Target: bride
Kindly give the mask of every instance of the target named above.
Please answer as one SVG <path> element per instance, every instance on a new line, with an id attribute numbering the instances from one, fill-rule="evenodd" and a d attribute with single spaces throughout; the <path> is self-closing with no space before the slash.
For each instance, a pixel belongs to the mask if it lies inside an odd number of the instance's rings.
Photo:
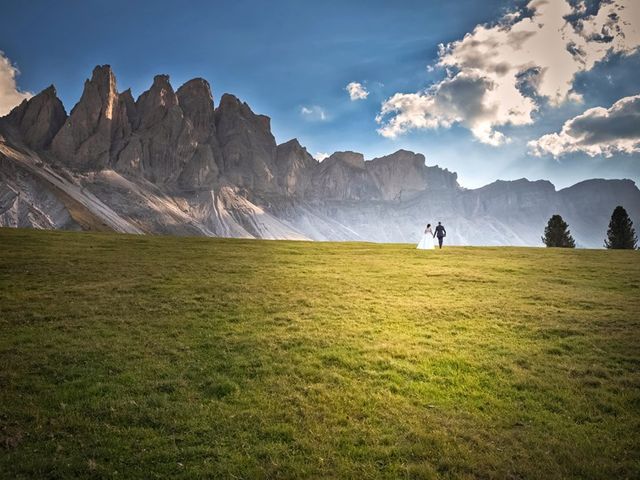
<path id="1" fill-rule="evenodd" d="M 419 249 L 434 249 L 434 239 L 433 241 L 434 236 L 433 232 L 431 228 L 431 224 L 427 224 L 424 234 L 416 248 Z"/>

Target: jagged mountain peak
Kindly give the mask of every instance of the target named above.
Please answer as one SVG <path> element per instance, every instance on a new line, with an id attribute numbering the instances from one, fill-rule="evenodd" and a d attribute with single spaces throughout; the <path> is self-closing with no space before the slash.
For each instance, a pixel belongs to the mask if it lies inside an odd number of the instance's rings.
<path id="1" fill-rule="evenodd" d="M 169 75 L 156 75 L 150 88 L 141 94 L 138 98 L 135 104 L 139 118 L 139 127 L 147 129 L 163 121 L 170 109 L 178 105 L 178 99 L 169 80 Z"/>
<path id="2" fill-rule="evenodd" d="M 425 155 L 402 149 L 397 150 L 397 151 L 385 156 L 375 158 L 366 163 L 370 166 L 384 163 L 397 165 L 398 168 L 405 168 L 410 166 L 417 167 L 425 167 Z"/>
<path id="3" fill-rule="evenodd" d="M 99 169 L 109 165 L 112 124 L 117 115 L 118 95 L 115 75 L 109 65 L 98 65 L 93 70 L 91 79 L 85 81 L 83 93 L 79 101 L 72 110 L 63 127 L 58 131 L 51 144 L 51 148 L 55 156 L 65 164 L 75 169 Z"/>
<path id="4" fill-rule="evenodd" d="M 36 95 L 24 100 L 7 114 L 5 118 L 6 118 L 13 122 L 24 115 L 28 105 L 40 104 L 51 101 L 59 100 L 57 96 L 57 92 L 55 86 L 51 84 Z M 63 105 L 62 110 L 66 112 Z"/>
<path id="5" fill-rule="evenodd" d="M 270 124 L 271 120 L 269 116 L 255 113 L 247 103 L 242 101 L 234 95 L 229 93 L 224 93 L 221 97 L 219 105 L 216 110 L 216 116 L 233 115 L 239 115 L 246 119 L 250 119 L 260 126 L 261 129 L 270 132 L 271 129 Z"/>
<path id="6" fill-rule="evenodd" d="M 297 138 L 293 138 L 289 140 L 278 145 L 279 146 L 298 147 L 305 148 L 303 147 L 302 147 L 298 139 Z"/>
<path id="7" fill-rule="evenodd" d="M 219 108 L 240 108 L 244 105 L 248 107 L 247 102 L 241 102 L 239 98 L 232 94 L 228 93 L 223 93 L 220 100 Z"/>
<path id="8" fill-rule="evenodd" d="M 110 66 L 111 65 L 99 65 L 94 68 L 91 78 L 86 80 L 84 86 L 83 93 L 79 102 L 74 107 L 71 112 L 72 117 L 75 109 L 79 107 L 87 107 L 92 108 L 98 105 L 95 103 L 100 101 L 102 109 L 101 113 L 110 118 L 113 113 L 112 109 L 117 97 L 117 84 L 115 75 Z"/>
<path id="9" fill-rule="evenodd" d="M 118 98 L 121 111 L 120 113 L 123 119 L 133 127 L 137 124 L 137 110 L 134 98 L 130 88 L 129 88 L 122 92 L 118 94 Z"/>
<path id="10" fill-rule="evenodd" d="M 313 162 L 315 164 L 319 163 L 309 152 L 305 146 L 303 146 L 297 138 L 293 138 L 282 143 L 278 145 L 278 151 L 296 154 L 303 157 L 309 157 Z"/>
<path id="11" fill-rule="evenodd" d="M 210 135 L 215 133 L 214 108 L 213 97 L 209 83 L 205 80 L 201 78 L 195 78 L 182 85 L 176 92 L 179 104 L 186 118 L 190 120 L 192 124 L 197 131 L 201 139 L 207 138 Z"/>
<path id="12" fill-rule="evenodd" d="M 93 70 L 91 78 L 85 81 L 83 92 L 79 101 L 72 110 L 70 116 L 73 117 L 76 110 L 80 108 L 86 110 L 81 114 L 92 114 L 96 116 L 101 114 L 110 118 L 112 114 L 112 108 L 114 101 L 117 97 L 116 78 L 114 73 L 109 65 L 98 65 Z"/>
<path id="13" fill-rule="evenodd" d="M 130 97 L 132 101 L 133 100 L 135 101 L 133 96 L 131 88 L 128 88 L 122 92 L 119 93 L 119 96 L 122 97 Z"/>
<path id="14" fill-rule="evenodd" d="M 278 189 L 275 176 L 276 142 L 270 128 L 270 118 L 263 115 L 255 114 L 248 105 L 233 95 L 226 93 L 221 96 L 219 105 L 215 110 L 215 122 L 217 136 L 224 160 L 225 179 L 232 184 L 258 192 L 272 192 Z"/>
<path id="15" fill-rule="evenodd" d="M 521 190 L 523 189 L 545 191 L 551 191 L 555 192 L 555 186 L 549 180 L 530 180 L 526 178 L 519 178 L 521 179 L 509 180 L 497 180 L 480 188 L 488 190 Z"/>
<path id="16" fill-rule="evenodd" d="M 416 156 L 425 158 L 423 154 L 404 149 L 399 149 L 394 152 L 390 154 L 377 158 L 412 158 Z"/>
<path id="17" fill-rule="evenodd" d="M 154 76 L 152 86 L 154 86 L 168 88 L 172 89 L 172 87 L 170 81 L 170 76 L 167 74 L 158 74 Z"/>
<path id="18" fill-rule="evenodd" d="M 163 74 L 155 75 L 151 87 L 140 95 L 136 102 L 137 107 L 142 110 L 149 109 L 160 106 L 163 107 L 170 107 L 179 103 L 170 81 L 169 75 Z"/>
<path id="19" fill-rule="evenodd" d="M 331 167 L 336 164 L 343 164 L 353 168 L 360 169 L 365 169 L 365 161 L 364 156 L 362 153 L 351 151 L 336 151 L 321 163 L 326 168 Z"/>
<path id="20" fill-rule="evenodd" d="M 103 65 L 98 65 L 93 69 L 92 74 L 90 81 L 97 84 L 108 84 L 115 81 L 115 75 L 110 65 L 107 64 Z"/>
<path id="21" fill-rule="evenodd" d="M 209 98 L 213 101 L 212 89 L 208 81 L 205 79 L 198 77 L 189 80 L 179 87 L 177 91 L 178 95 L 191 95 L 201 97 Z"/>
<path id="22" fill-rule="evenodd" d="M 612 208 L 621 203 L 635 220 L 640 217 L 640 191 L 631 180 L 589 180 L 557 192 L 550 182 L 525 180 L 499 181 L 479 189 L 463 189 L 457 184 L 457 174 L 439 166 L 427 166 L 423 154 L 403 149 L 366 161 L 362 153 L 341 150 L 319 163 L 295 137 L 277 146 L 267 116 L 254 113 L 248 104 L 232 94 L 223 94 L 216 109 L 210 84 L 203 78 L 190 79 L 174 92 L 168 75 L 155 75 L 152 85 L 135 100 L 129 88 L 118 94 L 115 76 L 109 65 L 97 65 L 85 83 L 83 94 L 68 117 L 52 85 L 17 107 L 0 122 L 0 194 L 0 225 L 15 224 L 57 228 L 69 224 L 71 216 L 59 215 L 66 207 L 55 199 L 59 188 L 85 205 L 98 218 L 125 231 L 279 238 L 304 238 L 334 240 L 414 241 L 424 221 L 443 220 L 454 243 L 535 245 L 550 214 L 559 213 L 566 218 L 581 245 L 599 246 Z M 51 220 L 35 222 L 29 212 L 41 211 Z M 31 156 L 28 174 L 22 171 L 25 156 Z M 45 175 L 53 170 L 60 174 L 53 180 Z M 73 174 L 73 185 L 61 181 Z M 42 195 L 51 180 L 55 188 Z M 13 144 L 16 163 L 10 158 Z M 49 163 L 44 170 L 40 162 Z"/>
<path id="23" fill-rule="evenodd" d="M 57 98 L 57 91 L 54 85 L 50 83 L 50 85 L 41 91 L 40 94 L 44 95 L 48 97 L 53 98 L 53 97 Z"/>
<path id="24" fill-rule="evenodd" d="M 137 103 L 143 102 L 149 98 L 158 99 L 162 102 L 166 102 L 167 99 L 175 99 L 175 92 L 171 84 L 169 75 L 165 74 L 159 74 L 154 76 L 151 87 L 140 95 L 137 100 Z"/>
<path id="25" fill-rule="evenodd" d="M 57 96 L 55 87 L 50 85 L 35 96 L 25 100 L 11 111 L 6 117 L 8 122 L 19 131 L 25 143 L 36 150 L 48 148 L 55 135 L 66 121 L 67 115 L 63 105 Z"/>
<path id="26" fill-rule="evenodd" d="M 299 142 L 297 138 L 294 138 L 277 146 L 276 155 L 276 176 L 279 184 L 288 196 L 294 195 L 302 197 L 310 187 L 312 171 L 319 164 Z"/>
<path id="27" fill-rule="evenodd" d="M 594 186 L 600 186 L 605 185 L 610 186 L 616 188 L 626 188 L 633 189 L 637 187 L 636 182 L 630 179 L 615 179 L 593 178 L 595 179 L 590 179 L 579 182 L 560 191 L 573 189 L 577 190 Z"/>

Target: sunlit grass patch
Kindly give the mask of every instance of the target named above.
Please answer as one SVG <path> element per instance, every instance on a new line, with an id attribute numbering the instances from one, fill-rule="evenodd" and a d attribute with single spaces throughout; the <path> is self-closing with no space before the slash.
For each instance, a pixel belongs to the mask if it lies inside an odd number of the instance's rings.
<path id="1" fill-rule="evenodd" d="M 0 230 L 0 476 L 8 478 L 94 477 L 145 478 L 179 477 L 252 478 L 631 478 L 640 476 L 640 294 L 640 252 L 507 248 L 447 248 L 440 251 L 418 251 L 411 245 L 285 242 Z"/>

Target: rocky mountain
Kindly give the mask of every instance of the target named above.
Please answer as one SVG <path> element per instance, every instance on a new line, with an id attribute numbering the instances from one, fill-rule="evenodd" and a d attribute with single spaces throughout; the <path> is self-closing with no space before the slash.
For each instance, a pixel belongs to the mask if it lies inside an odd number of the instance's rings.
<path id="1" fill-rule="evenodd" d="M 456 174 L 435 166 L 427 166 L 424 155 L 403 150 L 368 161 L 358 152 L 337 152 L 318 163 L 296 139 L 278 145 L 271 131 L 269 117 L 257 114 L 233 95 L 224 94 L 216 107 L 209 82 L 201 78 L 191 79 L 175 91 L 167 75 L 156 75 L 150 88 L 135 99 L 130 90 L 119 91 L 114 72 L 108 65 L 96 67 L 79 100 L 68 116 L 53 86 L 24 102 L 0 120 L 0 226 L 102 230 L 125 232 L 279 239 L 358 240 L 389 242 L 417 242 L 426 221 L 441 221 L 447 226 L 449 243 L 483 245 L 539 245 L 545 223 L 553 213 L 560 213 L 568 222 L 579 246 L 601 247 L 610 214 L 616 205 L 624 204 L 633 219 L 640 223 L 640 191 L 631 180 L 589 180 L 559 191 L 547 181 L 498 181 L 473 191 L 459 187 Z"/>
<path id="2" fill-rule="evenodd" d="M 6 118 L 7 122 L 15 126 L 25 144 L 32 148 L 40 150 L 48 148 L 54 137 L 60 130 L 67 118 L 63 104 L 57 97 L 55 87 L 52 85 L 29 100 L 23 101 L 18 107 L 14 108 Z"/>

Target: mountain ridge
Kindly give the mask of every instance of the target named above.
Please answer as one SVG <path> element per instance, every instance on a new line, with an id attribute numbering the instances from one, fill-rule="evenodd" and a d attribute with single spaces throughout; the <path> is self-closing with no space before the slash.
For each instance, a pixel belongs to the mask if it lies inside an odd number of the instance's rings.
<path id="1" fill-rule="evenodd" d="M 223 94 L 217 107 L 208 80 L 193 78 L 174 90 L 167 75 L 156 75 L 150 88 L 134 99 L 130 89 L 119 92 L 115 75 L 109 65 L 98 65 L 86 81 L 82 95 L 68 116 L 52 85 L 21 104 L 0 120 L 0 225 L 42 228 L 109 229 L 138 233 L 322 240 L 355 240 L 416 242 L 426 222 L 442 221 L 448 227 L 450 243 L 485 245 L 537 245 L 548 216 L 558 212 L 566 218 L 580 246 L 601 247 L 611 210 L 618 204 L 625 205 L 634 219 L 640 218 L 640 191 L 633 181 L 592 179 L 558 190 L 549 180 L 499 180 L 474 190 L 460 187 L 456 173 L 436 166 L 427 166 L 424 154 L 402 150 L 367 161 L 360 152 L 335 152 L 320 163 L 295 138 L 278 145 L 270 129 L 270 117 L 254 113 L 247 103 L 228 93 Z"/>

